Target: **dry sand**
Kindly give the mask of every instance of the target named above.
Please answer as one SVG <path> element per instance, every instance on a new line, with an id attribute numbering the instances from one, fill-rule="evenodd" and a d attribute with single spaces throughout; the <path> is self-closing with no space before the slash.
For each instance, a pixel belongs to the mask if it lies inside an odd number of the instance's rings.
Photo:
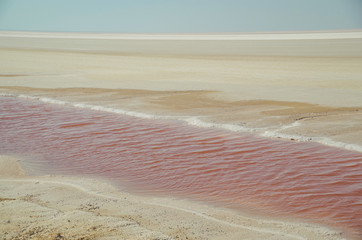
<path id="1" fill-rule="evenodd" d="M 0 92 L 55 99 L 70 102 L 78 102 L 162 116 L 167 116 L 216 124 L 231 124 L 262 135 L 289 139 L 310 140 L 361 151 L 362 139 L 362 41 L 361 32 L 356 33 L 317 35 L 299 34 L 287 37 L 269 35 L 273 40 L 264 40 L 259 36 L 182 36 L 157 36 L 147 37 L 112 35 L 96 35 L 58 34 L 54 37 L 35 33 L 0 33 Z M 161 239 L 166 238 L 197 239 L 339 239 L 339 235 L 317 226 L 267 221 L 245 217 L 228 211 L 177 200 L 138 197 L 119 192 L 101 181 L 55 176 L 45 176 L 33 177 L 25 176 L 13 159 L 2 157 L 0 186 L 1 190 L 0 213 L 2 238 L 9 239 L 49 238 L 55 239 L 63 237 L 74 239 L 83 237 L 96 238 L 118 236 L 113 239 Z M 7 167 L 13 171 L 4 171 Z"/>

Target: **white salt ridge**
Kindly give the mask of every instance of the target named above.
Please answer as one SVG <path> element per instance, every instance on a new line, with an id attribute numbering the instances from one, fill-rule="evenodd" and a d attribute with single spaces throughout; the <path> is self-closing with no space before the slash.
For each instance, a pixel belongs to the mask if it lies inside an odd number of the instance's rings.
<path id="1" fill-rule="evenodd" d="M 325 137 L 323 138 L 317 138 L 315 141 L 325 145 L 342 148 L 349 150 L 355 151 L 362 152 L 362 146 L 355 144 L 349 144 L 338 141 L 335 141 Z"/>
<path id="2" fill-rule="evenodd" d="M 279 129 L 273 130 L 263 130 L 262 132 L 257 128 L 246 128 L 242 126 L 231 124 L 212 123 L 203 121 L 196 117 L 185 117 L 161 116 L 137 112 L 100 106 L 81 103 L 75 103 L 44 97 L 27 96 L 22 94 L 18 95 L 6 93 L 0 93 L 0 96 L 5 97 L 17 97 L 40 101 L 46 103 L 64 105 L 68 105 L 76 107 L 88 109 L 98 111 L 102 111 L 111 113 L 122 114 L 129 116 L 147 119 L 168 119 L 181 120 L 190 125 L 205 128 L 213 128 L 224 129 L 229 131 L 238 132 L 258 132 L 262 136 L 270 138 L 278 138 L 294 140 L 302 142 L 315 142 L 332 147 L 343 148 L 347 150 L 362 152 L 362 146 L 355 144 L 351 144 L 333 140 L 326 137 L 308 137 L 296 135 L 292 135 L 278 132 L 279 131 L 295 127 L 300 126 L 300 123 L 296 122 L 288 125 L 282 125 Z"/>
<path id="3" fill-rule="evenodd" d="M 136 117 L 148 119 L 156 119 L 157 117 L 157 116 L 144 113 L 135 112 L 112 108 L 99 106 L 93 105 L 84 104 L 80 103 L 75 103 L 77 104 L 72 104 L 73 106 L 83 108 L 99 111 L 107 112 L 112 113 L 122 114 L 134 117 Z"/>
<path id="4" fill-rule="evenodd" d="M 281 133 L 277 132 L 281 130 L 280 128 L 279 130 L 271 131 L 265 131 L 264 133 L 260 134 L 265 137 L 276 138 L 288 139 L 295 140 L 301 142 L 314 142 L 333 147 L 342 148 L 348 150 L 362 152 L 362 146 L 355 144 L 351 144 L 333 140 L 329 138 L 325 137 L 307 137 L 303 136 Z"/>
<path id="5" fill-rule="evenodd" d="M 24 95 L 20 94 L 22 95 L 18 95 L 18 97 L 41 101 L 41 102 L 54 104 L 65 105 L 70 105 L 70 106 L 99 111 L 107 112 L 112 113 L 122 114 L 130 116 L 148 119 L 157 119 L 161 118 L 156 116 L 144 113 L 135 112 L 112 108 L 94 105 L 92 105 L 81 103 L 74 103 L 55 99 L 44 97 L 37 97 Z"/>
<path id="6" fill-rule="evenodd" d="M 7 93 L 1 93 L 0 91 L 0 97 L 16 97 L 18 96 L 13 94 Z"/>
<path id="7" fill-rule="evenodd" d="M 236 132 L 243 132 L 254 131 L 256 130 L 246 128 L 238 125 L 232 124 L 228 124 L 212 123 L 203 121 L 196 117 L 189 117 L 191 118 L 181 119 L 184 121 L 188 124 L 191 125 L 206 128 L 216 128 L 223 129 Z"/>

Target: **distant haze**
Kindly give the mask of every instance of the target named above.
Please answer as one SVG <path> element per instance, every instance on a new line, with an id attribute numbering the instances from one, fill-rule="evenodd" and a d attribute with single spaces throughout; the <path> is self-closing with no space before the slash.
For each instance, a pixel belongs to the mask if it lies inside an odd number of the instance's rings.
<path id="1" fill-rule="evenodd" d="M 232 32 L 259 32 L 282 31 L 310 31 L 362 29 L 362 0 L 101 0 L 64 0 L 58 1 L 50 0 L 0 0 L 0 30 L 29 31 L 56 31 L 89 32 L 158 33 Z"/>

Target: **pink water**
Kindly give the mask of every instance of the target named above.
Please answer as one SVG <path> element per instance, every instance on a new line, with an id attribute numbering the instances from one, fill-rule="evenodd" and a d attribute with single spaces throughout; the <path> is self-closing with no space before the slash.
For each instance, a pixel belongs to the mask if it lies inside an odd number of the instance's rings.
<path id="1" fill-rule="evenodd" d="M 300 143 L 274 140 L 223 130 L 193 127 L 177 121 L 150 120 L 68 106 L 41 103 L 40 101 L 9 97 L 0 97 L 0 153 L 5 154 L 23 156 L 26 160 L 25 165 L 32 171 L 51 174 L 65 174 L 95 176 L 110 179 L 116 184 L 131 191 L 158 195 L 165 194 L 201 200 L 236 209 L 257 209 L 271 215 L 285 215 L 316 221 L 346 230 L 358 237 L 362 237 L 362 153 L 329 147 L 314 143 Z"/>

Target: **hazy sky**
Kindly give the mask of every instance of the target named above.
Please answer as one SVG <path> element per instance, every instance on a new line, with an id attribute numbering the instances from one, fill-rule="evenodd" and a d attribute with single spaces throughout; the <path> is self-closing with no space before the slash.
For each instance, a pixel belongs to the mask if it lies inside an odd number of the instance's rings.
<path id="1" fill-rule="evenodd" d="M 317 30 L 362 29 L 362 0 L 0 0 L 0 30 L 60 31 L 109 32 L 243 32 Z"/>

